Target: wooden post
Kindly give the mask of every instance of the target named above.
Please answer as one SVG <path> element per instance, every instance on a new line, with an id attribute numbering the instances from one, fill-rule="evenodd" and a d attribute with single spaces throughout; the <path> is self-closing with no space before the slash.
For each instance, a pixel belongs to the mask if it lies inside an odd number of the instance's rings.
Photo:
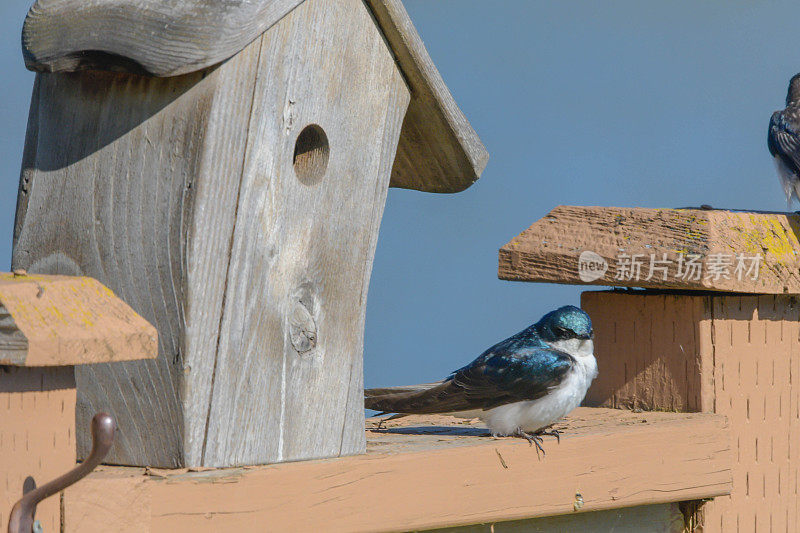
<path id="1" fill-rule="evenodd" d="M 401 6 L 397 1 L 306 0 L 285 15 L 226 62 L 212 67 L 193 56 L 183 59 L 209 68 L 168 79 L 93 72 L 38 75 L 34 90 L 18 207 L 13 264 L 33 271 L 93 275 L 111 287 L 161 331 L 159 360 L 81 369 L 77 375 L 79 416 L 101 410 L 113 411 L 123 429 L 108 460 L 116 463 L 165 467 L 239 465 L 352 454 L 364 452 L 362 352 L 366 295 L 387 188 L 395 177 L 401 186 L 440 191 L 460 191 L 477 178 L 485 163 L 485 151 L 447 92 Z M 128 60 L 113 66 L 152 65 L 153 48 L 130 47 Z M 34 54 L 28 64 L 43 70 L 80 69 L 80 62 L 49 60 L 37 64 Z M 405 116 L 408 106 L 427 111 L 428 129 Z M 60 11 L 51 13 L 67 34 L 80 31 L 73 18 L 57 18 Z M 51 2 L 29 23 L 39 25 Z M 89 441 L 79 439 L 79 453 L 87 454 Z M 427 146 L 417 158 L 410 152 L 418 145 Z M 174 64 L 169 73 L 194 69 Z M 164 39 L 187 39 L 180 31 Z M 76 34 L 74 42 L 90 46 Z M 174 43 L 160 51 L 182 48 Z"/>
<path id="2" fill-rule="evenodd" d="M 154 357 L 157 353 L 156 331 L 107 289 L 92 279 L 0 273 L 0 531 L 6 530 L 12 505 L 29 489 L 55 478 L 76 465 L 76 434 L 87 433 L 90 418 L 78 421 L 76 430 L 75 409 L 76 395 L 74 369 L 76 365 Z M 58 531 L 61 526 L 59 498 L 49 498 L 38 506 L 36 517 L 46 531 Z"/>
<path id="3" fill-rule="evenodd" d="M 597 341 L 595 346 L 600 375 L 586 399 L 587 405 L 690 412 L 709 412 L 727 416 L 731 426 L 734 461 L 733 472 L 734 489 L 730 496 L 721 497 L 702 507 L 703 531 L 722 532 L 742 527 L 747 530 L 796 531 L 800 525 L 797 495 L 794 490 L 800 466 L 795 450 L 800 442 L 800 389 L 794 376 L 800 375 L 800 307 L 794 295 L 687 295 L 630 294 L 615 292 L 584 292 L 581 305 L 592 317 Z"/>
<path id="4" fill-rule="evenodd" d="M 599 374 L 586 396 L 586 405 L 662 411 L 705 412 L 725 415 L 731 424 L 733 456 L 733 492 L 702 506 L 697 516 L 706 532 L 742 530 L 795 531 L 800 523 L 800 500 L 795 489 L 800 463 L 795 449 L 800 441 L 800 388 L 794 376 L 800 375 L 800 313 L 798 273 L 800 220 L 796 214 L 716 211 L 684 209 L 639 209 L 560 206 L 501 249 L 500 276 L 507 279 L 644 287 L 644 291 L 583 292 L 581 305 L 592 317 Z M 588 251 L 595 255 L 589 259 L 603 266 L 587 277 L 581 267 Z M 688 258 L 694 255 L 701 276 L 684 276 Z M 641 276 L 628 276 L 633 255 L 642 260 Z M 651 261 L 667 269 L 648 277 Z M 749 270 L 755 257 L 760 257 L 758 270 Z M 740 257 L 747 271 L 737 273 Z"/>

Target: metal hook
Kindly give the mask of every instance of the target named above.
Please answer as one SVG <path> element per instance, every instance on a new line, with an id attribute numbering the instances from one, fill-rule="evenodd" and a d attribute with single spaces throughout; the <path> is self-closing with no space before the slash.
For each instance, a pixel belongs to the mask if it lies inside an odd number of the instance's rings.
<path id="1" fill-rule="evenodd" d="M 34 529 L 34 516 L 38 503 L 75 483 L 87 475 L 99 464 L 109 451 L 113 443 L 116 424 L 113 417 L 106 413 L 97 413 L 91 421 L 91 430 L 93 443 L 91 452 L 85 461 L 65 474 L 25 494 L 13 507 L 9 518 L 8 533 L 31 533 Z"/>

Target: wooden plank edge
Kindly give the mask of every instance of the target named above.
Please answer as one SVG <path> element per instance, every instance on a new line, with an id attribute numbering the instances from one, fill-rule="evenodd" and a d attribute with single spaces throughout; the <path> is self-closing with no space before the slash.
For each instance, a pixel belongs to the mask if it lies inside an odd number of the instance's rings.
<path id="1" fill-rule="evenodd" d="M 137 531 L 192 531 L 247 530 L 260 523 L 285 532 L 321 529 L 328 531 L 403 531 L 550 516 L 707 498 L 730 494 L 732 482 L 732 456 L 727 419 L 716 414 L 692 415 L 677 421 L 628 425 L 575 436 L 565 434 L 560 445 L 548 443 L 548 455 L 540 461 L 528 444 L 514 439 L 488 440 L 484 443 L 423 452 L 370 454 L 337 459 L 181 474 L 159 478 L 137 475 L 137 469 L 108 469 L 94 474 L 65 492 L 65 525 L 68 530 L 93 531 L 108 527 L 108 520 L 127 517 Z M 119 522 L 115 530 L 126 530 Z"/>
<path id="2" fill-rule="evenodd" d="M 638 208 L 559 205 L 499 249 L 498 276 L 502 280 L 556 283 L 560 284 L 635 287 L 652 289 L 733 292 L 747 294 L 800 294 L 800 242 L 798 238 L 800 220 L 795 213 L 676 208 Z M 716 263 L 717 274 L 709 270 L 712 263 Z M 691 268 L 683 261 L 697 261 Z"/>
<path id="3" fill-rule="evenodd" d="M 609 262 L 609 274 L 595 281 L 582 281 L 578 272 L 579 266 L 578 255 L 570 256 L 563 254 L 524 251 L 510 248 L 506 245 L 498 250 L 498 279 L 506 281 L 514 281 L 538 283 L 551 283 L 567 285 L 635 288 L 658 290 L 672 290 L 751 294 L 800 294 L 800 287 L 776 283 L 767 283 L 756 285 L 725 280 L 719 280 L 719 285 L 704 279 L 695 282 L 688 280 L 665 281 L 653 278 L 650 282 L 643 279 L 634 281 L 616 279 L 611 271 L 613 267 Z M 647 265 L 642 270 L 647 274 Z"/>
<path id="4" fill-rule="evenodd" d="M 389 45 L 412 90 L 412 97 L 400 141 L 390 184 L 391 187 L 413 189 L 425 192 L 456 193 L 465 190 L 479 179 L 489 160 L 489 154 L 479 137 L 456 102 L 429 54 L 411 19 L 400 0 L 365 0 Z"/>

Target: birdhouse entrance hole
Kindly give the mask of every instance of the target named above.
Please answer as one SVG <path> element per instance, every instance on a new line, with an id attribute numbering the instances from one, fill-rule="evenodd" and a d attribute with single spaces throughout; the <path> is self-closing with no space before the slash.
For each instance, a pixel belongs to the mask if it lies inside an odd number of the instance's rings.
<path id="1" fill-rule="evenodd" d="M 305 127 L 298 136 L 295 146 L 293 161 L 295 172 L 299 180 L 306 185 L 313 185 L 319 182 L 325 174 L 329 158 L 329 146 L 327 136 L 322 128 L 314 123 Z"/>

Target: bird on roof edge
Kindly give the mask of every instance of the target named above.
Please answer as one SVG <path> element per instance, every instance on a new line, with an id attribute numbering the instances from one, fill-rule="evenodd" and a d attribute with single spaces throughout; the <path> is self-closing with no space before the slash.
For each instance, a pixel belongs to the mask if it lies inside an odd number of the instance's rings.
<path id="1" fill-rule="evenodd" d="M 768 135 L 768 144 L 769 152 L 773 157 L 787 201 L 788 210 L 791 210 L 792 198 L 800 200 L 800 74 L 796 74 L 790 81 L 786 99 L 786 105 L 785 109 L 773 113 L 770 120 Z"/>
<path id="2" fill-rule="evenodd" d="M 438 382 L 418 385 L 369 389 L 365 390 L 365 407 L 387 414 L 447 414 L 462 418 L 480 418 L 495 437 L 512 436 L 524 438 L 544 454 L 542 435 L 552 435 L 560 441 L 559 431 L 546 429 L 579 405 L 598 371 L 593 351 L 593 332 L 590 317 L 576 306 L 564 306 L 545 315 L 536 323 L 489 348 L 469 364 L 455 371 L 447 378 Z"/>

